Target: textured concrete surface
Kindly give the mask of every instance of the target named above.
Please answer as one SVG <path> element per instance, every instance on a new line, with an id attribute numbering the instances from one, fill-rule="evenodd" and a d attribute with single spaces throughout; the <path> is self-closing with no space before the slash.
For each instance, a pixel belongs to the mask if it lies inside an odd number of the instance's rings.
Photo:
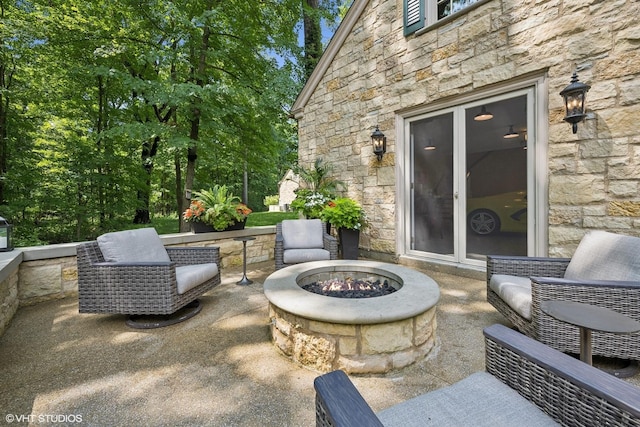
<path id="1" fill-rule="evenodd" d="M 67 298 L 20 309 L 0 341 L 0 425 L 63 425 L 128 426 L 314 426 L 314 401 L 313 380 L 318 374 L 295 365 L 277 351 L 269 340 L 268 303 L 262 292 L 262 282 L 272 271 L 272 264 L 261 264 L 247 273 L 255 282 L 249 286 L 235 286 L 241 275 L 240 271 L 223 270 L 223 284 L 202 297 L 203 311 L 188 321 L 162 329 L 138 330 L 126 327 L 123 316 L 78 314 L 77 298 Z M 438 340 L 436 348 L 426 359 L 403 369 L 384 375 L 353 376 L 354 383 L 376 411 L 430 390 L 450 384 L 484 368 L 482 328 L 495 323 L 509 324 L 486 302 L 484 281 L 422 270 L 441 285 L 441 298 L 438 308 Z M 638 375 L 629 380 L 638 385 Z"/>

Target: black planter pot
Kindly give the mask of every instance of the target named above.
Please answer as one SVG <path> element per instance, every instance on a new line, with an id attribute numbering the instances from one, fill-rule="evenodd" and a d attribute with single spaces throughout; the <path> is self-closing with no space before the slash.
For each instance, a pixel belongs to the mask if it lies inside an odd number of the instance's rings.
<path id="1" fill-rule="evenodd" d="M 191 224 L 191 228 L 192 232 L 197 234 L 200 233 L 219 232 L 226 231 L 241 230 L 245 228 L 246 218 L 243 221 L 235 223 L 223 230 L 216 230 L 210 225 L 199 222 L 195 222 Z"/>
<path id="2" fill-rule="evenodd" d="M 342 255 L 342 259 L 358 259 L 359 235 L 361 231 L 351 229 L 339 228 L 338 233 Z"/>
<path id="3" fill-rule="evenodd" d="M 206 233 L 213 232 L 215 231 L 213 227 L 213 226 L 199 222 L 195 222 L 191 224 L 191 231 L 196 234 L 201 233 Z"/>

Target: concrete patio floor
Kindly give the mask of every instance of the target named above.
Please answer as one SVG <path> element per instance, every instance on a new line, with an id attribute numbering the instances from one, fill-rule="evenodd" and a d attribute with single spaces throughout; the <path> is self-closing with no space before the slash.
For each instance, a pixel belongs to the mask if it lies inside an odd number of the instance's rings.
<path id="1" fill-rule="evenodd" d="M 267 301 L 262 292 L 262 282 L 273 270 L 273 262 L 251 266 L 247 276 L 255 282 L 249 286 L 236 286 L 242 272 L 235 270 L 223 270 L 223 283 L 202 298 L 203 312 L 185 322 L 156 330 L 137 330 L 126 327 L 123 316 L 78 314 L 77 298 L 68 298 L 21 308 L 0 340 L 0 424 L 27 425 L 27 419 L 34 425 L 159 426 L 314 426 L 313 379 L 319 374 L 295 365 L 277 351 L 270 341 Z M 383 375 L 353 376 L 353 381 L 376 411 L 430 390 L 450 384 L 484 368 L 483 328 L 495 323 L 510 324 L 486 302 L 485 282 L 422 269 L 441 286 L 441 299 L 438 306 L 438 345 L 427 358 L 408 367 Z M 627 380 L 640 386 L 640 374 Z"/>

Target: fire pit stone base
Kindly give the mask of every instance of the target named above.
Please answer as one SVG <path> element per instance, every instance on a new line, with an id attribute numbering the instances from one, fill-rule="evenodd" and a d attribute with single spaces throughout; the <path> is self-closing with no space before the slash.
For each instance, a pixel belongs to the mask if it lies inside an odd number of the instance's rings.
<path id="1" fill-rule="evenodd" d="M 347 321 L 343 320 L 345 307 L 335 307 L 350 303 L 345 299 L 326 297 L 303 291 L 297 292 L 292 285 L 286 286 L 282 280 L 284 268 L 277 275 L 265 282 L 265 292 L 270 302 L 269 313 L 273 343 L 281 352 L 294 361 L 314 371 L 325 372 L 341 369 L 348 373 L 383 373 L 404 367 L 424 358 L 435 345 L 437 323 L 436 318 L 436 304 L 439 298 L 437 284 L 427 276 L 413 271 L 403 275 L 405 268 L 390 264 L 391 276 L 398 279 L 402 286 L 400 291 L 388 296 L 377 297 L 351 303 L 359 306 L 370 305 L 373 312 L 369 318 L 360 322 L 355 319 Z M 410 301 L 422 300 L 422 308 L 413 305 L 405 317 L 391 312 L 392 317 L 387 318 L 379 314 L 381 308 L 390 304 L 402 304 L 404 298 Z M 374 265 L 361 261 L 350 261 L 358 267 L 381 272 L 385 267 L 378 262 Z M 311 307 L 316 307 L 321 315 L 310 318 Z M 295 278 L 301 271 L 299 267 L 290 271 Z M 333 261 L 333 268 L 347 268 L 342 264 Z M 273 293 L 285 292 L 287 297 L 281 299 Z M 418 284 L 408 282 L 408 280 L 420 279 Z M 309 265 L 311 270 L 318 269 L 318 265 Z M 304 316 L 292 311 L 301 311 Z M 273 278 L 281 280 L 270 282 Z M 304 301 L 308 297 L 312 301 Z M 331 313 L 333 307 L 336 313 Z"/>
<path id="2" fill-rule="evenodd" d="M 351 324 L 335 324 L 311 320 L 293 315 L 271 305 L 270 308 L 271 328 L 274 344 L 288 357 L 306 367 L 321 372 L 327 372 L 337 369 L 341 369 L 348 373 L 384 373 L 407 366 L 425 357 L 435 345 L 436 316 L 434 307 L 424 313 L 408 319 L 388 323 L 363 325 Z"/>

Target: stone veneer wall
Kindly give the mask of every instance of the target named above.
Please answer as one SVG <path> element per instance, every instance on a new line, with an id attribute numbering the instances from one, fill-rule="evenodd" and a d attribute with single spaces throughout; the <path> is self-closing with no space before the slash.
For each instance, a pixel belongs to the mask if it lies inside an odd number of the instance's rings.
<path id="1" fill-rule="evenodd" d="M 362 203 L 372 225 L 362 236 L 360 248 L 394 255 L 396 251 L 396 144 L 396 113 L 438 101 L 468 94 L 525 76 L 546 76 L 548 84 L 548 143 L 549 195 L 549 256 L 570 256 L 587 229 L 603 229 L 640 236 L 640 125 L 640 3 L 636 0 L 489 0 L 461 15 L 417 35 L 403 36 L 403 0 L 370 0 L 303 110 L 295 113 L 299 123 L 299 160 L 306 166 L 319 157 L 334 165 L 338 178 L 348 184 L 348 195 Z M 568 83 L 572 73 L 577 67 L 581 81 L 592 84 L 586 100 L 590 114 L 575 136 L 563 120 L 564 112 L 560 92 Z M 370 135 L 376 123 L 387 137 L 387 153 L 380 163 L 372 153 Z"/>
<path id="2" fill-rule="evenodd" d="M 0 277 L 0 336 L 3 333 L 19 306 L 26 306 L 53 299 L 57 299 L 77 294 L 77 269 L 75 251 L 75 244 L 66 244 L 27 248 L 13 252 L 16 259 L 9 265 L 4 265 Z M 232 239 L 239 236 L 253 236 L 257 239 L 247 243 L 247 264 L 257 263 L 274 259 L 275 226 L 248 228 L 244 230 L 218 233 L 194 234 L 189 233 L 160 236 L 166 246 L 220 246 L 222 275 L 225 268 L 242 266 L 243 243 Z"/>

